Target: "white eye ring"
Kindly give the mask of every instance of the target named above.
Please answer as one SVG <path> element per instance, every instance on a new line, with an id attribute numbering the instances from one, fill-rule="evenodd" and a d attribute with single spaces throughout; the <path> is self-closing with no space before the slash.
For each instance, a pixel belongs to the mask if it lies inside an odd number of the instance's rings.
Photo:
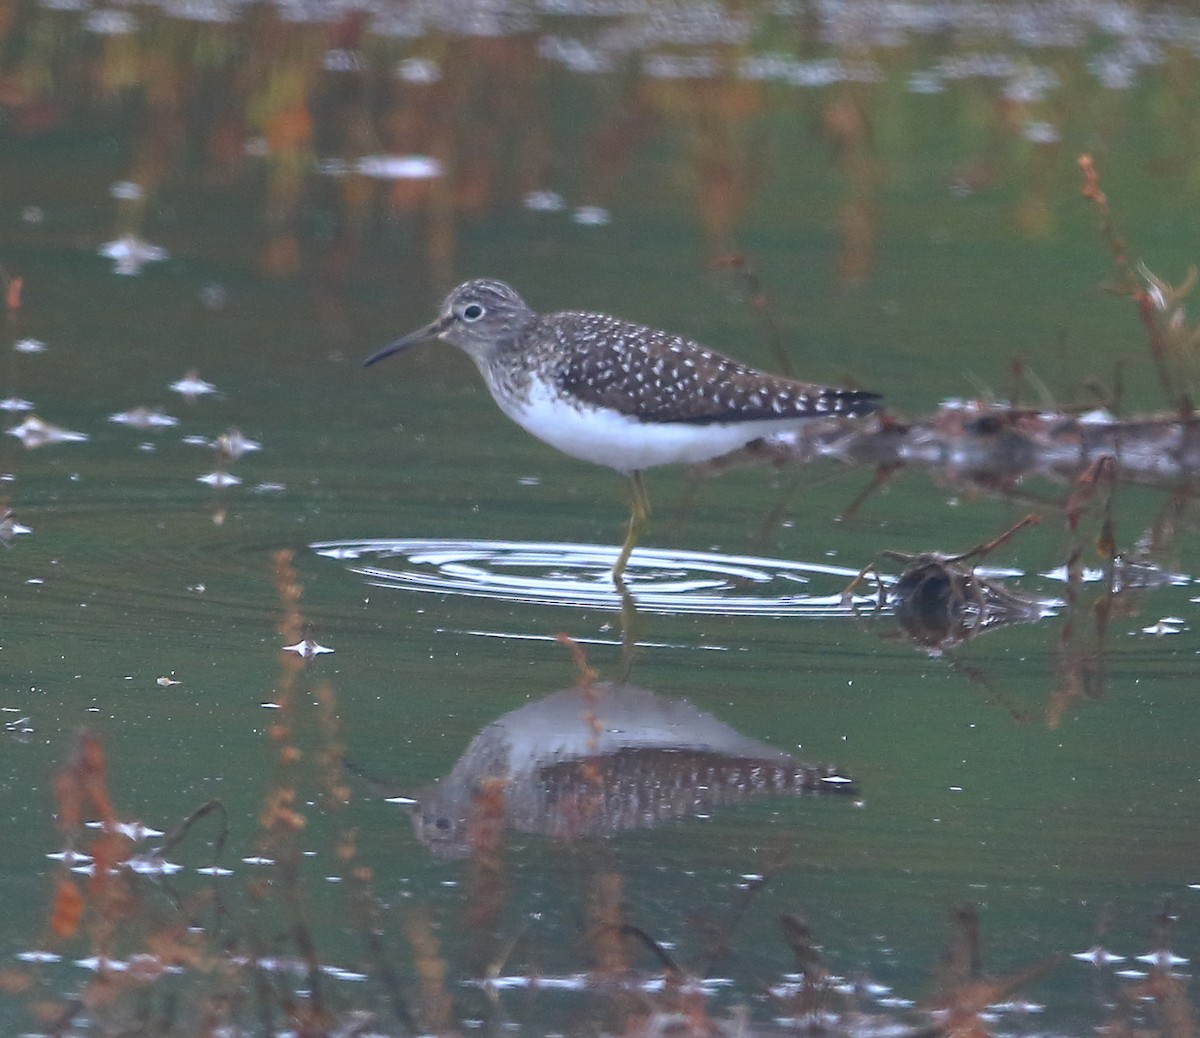
<path id="1" fill-rule="evenodd" d="M 477 321 L 483 317 L 485 312 L 483 307 L 475 302 L 464 307 L 462 311 L 462 319 L 470 323 Z"/>

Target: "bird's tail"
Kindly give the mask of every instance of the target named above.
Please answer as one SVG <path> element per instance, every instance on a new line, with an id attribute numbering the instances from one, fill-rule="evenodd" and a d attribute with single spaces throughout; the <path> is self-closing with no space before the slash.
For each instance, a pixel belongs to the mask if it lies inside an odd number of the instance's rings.
<path id="1" fill-rule="evenodd" d="M 821 399 L 829 402 L 829 409 L 826 413 L 833 415 L 848 416 L 864 415 L 878 411 L 882 406 L 882 395 L 873 392 L 857 390 L 828 389 L 821 392 Z"/>

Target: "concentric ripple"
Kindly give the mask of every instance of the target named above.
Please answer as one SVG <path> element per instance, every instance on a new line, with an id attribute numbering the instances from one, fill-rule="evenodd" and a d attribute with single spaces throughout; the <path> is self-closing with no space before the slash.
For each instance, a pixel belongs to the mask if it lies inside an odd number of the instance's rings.
<path id="1" fill-rule="evenodd" d="M 310 546 L 317 554 L 344 562 L 373 587 L 467 596 L 527 604 L 590 608 L 617 608 L 621 604 L 609 574 L 618 554 L 615 547 L 572 543 L 414 539 L 322 541 Z M 825 564 L 725 554 L 638 548 L 631 556 L 624 576 L 641 612 L 678 615 L 849 616 L 855 607 L 875 604 L 875 596 L 859 596 L 843 602 L 842 592 L 858 571 Z"/>

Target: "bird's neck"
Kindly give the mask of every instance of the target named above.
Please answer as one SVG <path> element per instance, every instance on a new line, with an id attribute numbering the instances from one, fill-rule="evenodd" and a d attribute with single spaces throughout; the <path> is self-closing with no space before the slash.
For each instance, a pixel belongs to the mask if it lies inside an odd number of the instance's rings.
<path id="1" fill-rule="evenodd" d="M 531 314 L 529 320 L 508 330 L 504 334 L 493 339 L 486 350 L 472 355 L 494 399 L 503 406 L 505 402 L 527 395 L 530 378 L 537 370 L 539 363 L 536 346 L 539 338 L 536 333 L 537 316 Z"/>

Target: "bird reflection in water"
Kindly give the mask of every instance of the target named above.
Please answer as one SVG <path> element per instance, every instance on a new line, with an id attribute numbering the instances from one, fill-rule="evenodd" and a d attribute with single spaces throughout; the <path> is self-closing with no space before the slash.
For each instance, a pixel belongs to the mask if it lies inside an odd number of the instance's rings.
<path id="1" fill-rule="evenodd" d="M 833 768 L 804 764 L 788 753 L 745 736 L 683 700 L 671 700 L 634 686 L 597 683 L 564 690 L 508 713 L 483 729 L 446 777 L 421 790 L 412 809 L 415 834 L 436 855 L 452 858 L 468 855 L 481 790 L 503 789 L 503 824 L 509 829 L 564 839 L 611 835 L 630 829 L 642 829 L 762 795 L 854 791 L 852 780 Z"/>

